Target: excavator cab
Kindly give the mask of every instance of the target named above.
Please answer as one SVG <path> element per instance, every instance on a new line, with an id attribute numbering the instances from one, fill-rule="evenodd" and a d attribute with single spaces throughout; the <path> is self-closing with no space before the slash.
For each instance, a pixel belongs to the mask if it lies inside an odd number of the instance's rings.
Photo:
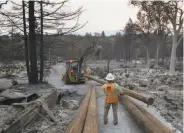
<path id="1" fill-rule="evenodd" d="M 63 76 L 62 79 L 65 83 L 65 84 L 80 83 L 85 83 L 85 77 L 84 79 L 83 74 L 80 70 L 79 63 L 77 60 L 69 60 L 67 61 L 66 62 L 66 72 Z"/>
<path id="2" fill-rule="evenodd" d="M 71 84 L 73 83 L 78 84 L 82 83 L 81 84 L 85 83 L 85 79 L 84 74 L 82 71 L 82 64 L 85 58 L 86 58 L 90 55 L 98 52 L 102 50 L 101 49 L 102 47 L 94 42 L 94 44 L 87 48 L 79 58 L 78 60 L 70 60 L 66 61 L 66 73 L 62 75 L 62 79 L 65 83 L 66 84 Z"/>

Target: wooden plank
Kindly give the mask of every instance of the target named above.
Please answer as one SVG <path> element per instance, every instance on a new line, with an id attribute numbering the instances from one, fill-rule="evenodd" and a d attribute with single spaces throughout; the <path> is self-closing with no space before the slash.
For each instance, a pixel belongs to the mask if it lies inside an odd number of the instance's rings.
<path id="1" fill-rule="evenodd" d="M 122 96 L 120 97 L 120 101 L 124 106 L 125 104 L 125 106 L 130 114 L 131 114 L 140 127 L 144 129 L 146 131 L 144 132 L 151 133 L 163 133 L 160 129 L 147 118 L 135 105 L 131 103 L 128 97 L 129 96 Z"/>
<path id="2" fill-rule="evenodd" d="M 175 133 L 170 129 L 168 129 L 170 128 L 166 126 L 160 121 L 150 113 L 144 108 L 136 103 L 133 99 L 134 98 L 128 97 L 130 102 L 134 104 L 144 115 L 148 117 L 150 121 L 156 125 L 163 133 Z"/>
<path id="3" fill-rule="evenodd" d="M 53 122 L 57 122 L 57 120 L 55 116 L 54 116 L 52 112 L 48 107 L 47 103 L 43 102 L 42 101 L 42 106 L 45 111 L 49 116 Z"/>
<path id="4" fill-rule="evenodd" d="M 94 87 L 92 90 L 92 91 L 90 100 L 88 108 L 87 116 L 85 121 L 85 125 L 84 128 L 83 133 L 98 133 L 98 120 L 97 113 L 96 98 L 96 92 Z"/>
<path id="5" fill-rule="evenodd" d="M 91 95 L 91 87 L 90 89 L 89 87 L 88 92 L 81 104 L 76 116 L 76 117 L 68 127 L 66 131 L 64 132 L 67 133 L 81 133 L 83 129 L 84 124 L 87 112 L 89 102 Z"/>

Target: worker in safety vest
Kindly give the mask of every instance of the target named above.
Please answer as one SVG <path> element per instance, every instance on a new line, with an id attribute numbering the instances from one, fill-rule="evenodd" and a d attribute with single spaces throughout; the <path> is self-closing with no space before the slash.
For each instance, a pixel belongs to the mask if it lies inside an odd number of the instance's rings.
<path id="1" fill-rule="evenodd" d="M 110 73 L 106 76 L 105 80 L 106 78 L 107 82 L 107 83 L 102 86 L 103 89 L 106 96 L 105 99 L 104 114 L 104 124 L 107 124 L 108 120 L 107 118 L 110 107 L 111 105 L 113 110 L 113 114 L 114 122 L 113 120 L 114 125 L 117 125 L 118 123 L 118 118 L 117 114 L 118 106 L 118 97 L 119 93 L 121 95 L 123 95 L 123 91 L 119 89 L 119 88 L 118 84 L 114 83 L 114 81 L 115 77 Z"/>
<path id="2" fill-rule="evenodd" d="M 91 75 L 91 70 L 88 66 L 86 70 L 87 75 Z"/>

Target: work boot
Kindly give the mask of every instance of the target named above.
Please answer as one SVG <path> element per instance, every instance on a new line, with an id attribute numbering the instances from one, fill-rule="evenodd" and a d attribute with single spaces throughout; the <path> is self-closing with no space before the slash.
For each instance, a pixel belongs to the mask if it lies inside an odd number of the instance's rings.
<path id="1" fill-rule="evenodd" d="M 107 124 L 108 122 L 109 121 L 104 121 L 104 124 Z"/>
<path id="2" fill-rule="evenodd" d="M 119 122 L 114 122 L 114 125 L 117 125 L 118 123 Z"/>

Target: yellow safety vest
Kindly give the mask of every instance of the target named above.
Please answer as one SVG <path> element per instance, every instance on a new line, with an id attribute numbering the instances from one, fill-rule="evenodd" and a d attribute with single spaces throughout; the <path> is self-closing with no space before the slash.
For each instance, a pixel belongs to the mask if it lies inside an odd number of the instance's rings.
<path id="1" fill-rule="evenodd" d="M 118 101 L 118 85 L 114 83 L 108 83 L 104 85 L 104 92 L 106 96 L 105 101 L 108 103 L 114 103 Z"/>

